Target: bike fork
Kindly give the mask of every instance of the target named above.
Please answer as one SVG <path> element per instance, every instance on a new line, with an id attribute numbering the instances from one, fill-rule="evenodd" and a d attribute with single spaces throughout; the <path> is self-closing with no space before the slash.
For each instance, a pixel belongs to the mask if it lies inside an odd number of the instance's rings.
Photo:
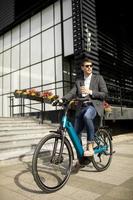
<path id="1" fill-rule="evenodd" d="M 58 161 L 59 163 L 62 159 L 62 155 L 64 147 L 64 138 L 65 138 L 62 132 L 62 130 L 60 130 L 61 139 L 61 143 L 59 149 L 60 147 L 58 154 L 58 159 L 56 158 Z M 55 138 L 54 146 L 52 154 L 51 161 L 52 163 L 55 159 L 55 157 L 57 152 L 58 142 L 59 138 Z"/>

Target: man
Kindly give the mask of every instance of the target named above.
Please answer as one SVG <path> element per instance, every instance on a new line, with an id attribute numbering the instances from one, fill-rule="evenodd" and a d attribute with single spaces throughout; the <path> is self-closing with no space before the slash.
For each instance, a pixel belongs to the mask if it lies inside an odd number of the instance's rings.
<path id="1" fill-rule="evenodd" d="M 94 140 L 94 133 L 95 129 L 93 121 L 97 114 L 101 117 L 103 114 L 103 101 L 107 95 L 108 92 L 105 81 L 101 75 L 94 75 L 92 72 L 93 68 L 93 64 L 91 60 L 87 58 L 85 58 L 82 63 L 81 65 L 81 69 L 83 73 L 83 76 L 75 82 L 75 84 L 71 91 L 66 94 L 62 99 L 70 100 L 77 97 L 80 98 L 84 99 L 83 103 L 81 104 L 80 109 L 77 113 L 75 118 L 75 122 L 74 126 L 77 133 L 80 137 L 80 135 L 84 127 L 86 128 L 87 134 L 87 148 L 85 152 L 84 151 L 84 156 L 89 157 L 89 156 L 93 156 L 94 152 L 93 150 Z"/>

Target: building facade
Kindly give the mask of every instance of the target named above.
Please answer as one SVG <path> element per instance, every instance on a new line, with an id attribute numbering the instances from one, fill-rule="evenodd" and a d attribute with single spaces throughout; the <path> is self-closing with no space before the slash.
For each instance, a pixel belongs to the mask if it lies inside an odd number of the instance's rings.
<path id="1" fill-rule="evenodd" d="M 35 88 L 39 91 L 50 90 L 61 97 L 71 88 L 75 79 L 80 72 L 79 68 L 79 64 L 83 56 L 87 55 L 94 61 L 94 73 L 101 73 L 104 77 L 108 85 L 109 91 L 109 100 L 111 104 L 119 106 L 133 107 L 133 58 L 132 49 L 129 45 L 124 43 L 124 37 L 120 39 L 120 33 L 117 29 L 117 38 L 114 37 L 114 33 L 109 30 L 103 20 L 105 16 L 100 13 L 101 8 L 99 4 L 98 0 L 54 0 L 38 1 L 34 0 L 30 1 L 23 1 L 22 6 L 20 1 L 16 0 L 2 0 L 0 8 L 1 21 L 0 24 L 0 116 L 10 116 L 10 97 L 16 89 L 21 89 Z M 33 113 L 41 109 L 41 104 L 30 100 L 25 100 L 25 113 Z M 14 99 L 14 114 L 20 114 L 20 99 Z M 45 111 L 53 110 L 53 107 L 46 103 L 45 107 Z"/>
<path id="2" fill-rule="evenodd" d="M 72 21 L 72 6 L 71 1 L 64 1 L 62 4 L 63 16 L 61 16 L 61 6 L 60 1 L 56 1 L 29 18 L 20 23 L 0 36 L 0 116 L 10 116 L 10 107 L 9 109 L 10 99 L 8 98 L 16 89 L 35 88 L 39 91 L 52 89 L 52 92 L 57 94 L 62 97 L 63 94 L 63 73 L 62 62 L 63 56 L 67 56 L 73 54 L 73 44 Z M 19 113 L 19 107 L 14 108 L 14 113 Z M 41 109 L 39 104 L 33 106 L 33 108 Z M 15 104 L 20 104 L 19 99 L 15 99 Z M 31 112 L 35 109 L 30 110 L 26 108 L 25 112 Z M 46 105 L 46 110 L 51 109 L 49 105 Z M 26 100 L 26 103 L 29 104 L 29 100 Z M 62 27 L 63 26 L 64 31 L 62 34 Z"/>

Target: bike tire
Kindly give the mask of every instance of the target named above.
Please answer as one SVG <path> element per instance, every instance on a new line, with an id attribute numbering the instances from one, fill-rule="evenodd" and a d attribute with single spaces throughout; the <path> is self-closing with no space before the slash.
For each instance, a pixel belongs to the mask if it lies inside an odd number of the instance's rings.
<path id="1" fill-rule="evenodd" d="M 93 165 L 98 172 L 103 171 L 107 169 L 110 165 L 112 160 L 113 148 L 112 141 L 110 135 L 106 129 L 98 129 L 98 130 L 95 135 L 95 138 L 94 149 L 98 148 L 103 146 L 103 145 L 107 147 L 106 151 L 101 151 L 103 152 L 99 153 L 94 154 L 92 161 Z"/>
<path id="2" fill-rule="evenodd" d="M 59 154 L 61 142 L 62 140 L 61 135 L 53 133 L 52 133 L 43 138 L 38 144 L 35 150 L 32 161 L 32 173 L 35 181 L 39 188 L 43 191 L 47 193 L 55 192 L 64 186 L 68 180 L 71 172 L 71 170 L 73 159 L 73 155 L 72 148 L 69 141 L 68 141 L 66 137 L 64 141 L 63 152 L 60 161 L 59 160 Z M 54 147 L 55 143 L 58 145 L 55 149 Z M 54 153 L 53 149 L 54 150 L 56 151 Z"/>

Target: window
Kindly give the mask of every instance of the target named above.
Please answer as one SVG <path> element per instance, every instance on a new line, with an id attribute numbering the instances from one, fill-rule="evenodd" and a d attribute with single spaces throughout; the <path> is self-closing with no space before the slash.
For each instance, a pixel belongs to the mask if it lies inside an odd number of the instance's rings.
<path id="1" fill-rule="evenodd" d="M 32 38 L 31 39 L 31 64 L 33 64 L 41 61 L 41 35 L 40 34 L 36 36 Z"/>
<path id="2" fill-rule="evenodd" d="M 42 33 L 42 54 L 43 60 L 53 57 L 54 57 L 54 41 L 53 28 L 49 29 L 46 31 Z"/>

